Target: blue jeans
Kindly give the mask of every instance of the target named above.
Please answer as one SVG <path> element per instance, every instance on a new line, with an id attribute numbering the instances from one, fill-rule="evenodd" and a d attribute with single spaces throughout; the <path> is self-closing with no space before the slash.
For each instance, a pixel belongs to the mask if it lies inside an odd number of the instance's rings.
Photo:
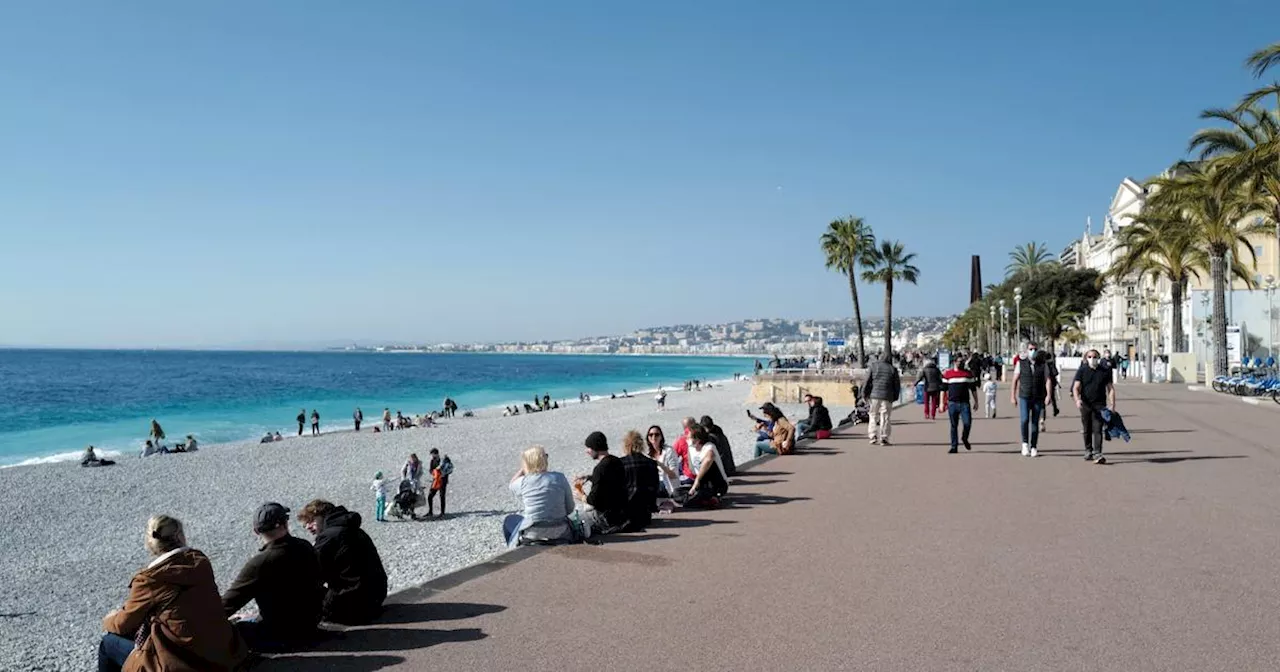
<path id="1" fill-rule="evenodd" d="M 503 537 L 509 547 L 516 547 L 516 539 L 520 527 L 524 519 L 522 515 L 518 514 L 508 514 L 503 521 Z"/>
<path id="2" fill-rule="evenodd" d="M 970 405 L 966 403 L 948 402 L 948 415 L 950 423 L 950 445 L 952 450 L 957 450 L 958 446 L 958 425 L 962 423 L 963 427 L 961 438 L 964 444 L 968 444 L 971 427 L 972 416 Z"/>
<path id="3" fill-rule="evenodd" d="M 386 499 L 384 496 L 378 495 L 375 500 L 375 521 L 385 521 Z"/>
<path id="4" fill-rule="evenodd" d="M 1031 447 L 1037 447 L 1039 428 L 1039 420 L 1044 411 L 1044 400 L 1024 398 L 1019 397 L 1019 406 L 1021 441 Z"/>
<path id="5" fill-rule="evenodd" d="M 760 457 L 765 454 L 777 455 L 778 451 L 772 447 L 771 442 L 767 440 L 761 440 L 756 443 L 754 457 Z"/>
<path id="6" fill-rule="evenodd" d="M 98 662 L 97 666 L 98 672 L 120 672 L 127 658 L 134 649 L 134 641 L 112 633 L 105 633 L 101 639 L 98 651 Z"/>
<path id="7" fill-rule="evenodd" d="M 810 426 L 807 420 L 801 420 L 796 423 L 796 438 L 798 439 L 808 432 Z"/>

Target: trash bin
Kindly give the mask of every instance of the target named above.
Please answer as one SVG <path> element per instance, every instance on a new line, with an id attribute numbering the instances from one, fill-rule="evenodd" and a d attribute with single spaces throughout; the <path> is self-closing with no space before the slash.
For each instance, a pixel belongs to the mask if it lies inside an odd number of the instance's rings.
<path id="1" fill-rule="evenodd" d="M 915 403 L 918 405 L 923 405 L 925 401 L 925 386 L 923 380 L 915 385 Z"/>

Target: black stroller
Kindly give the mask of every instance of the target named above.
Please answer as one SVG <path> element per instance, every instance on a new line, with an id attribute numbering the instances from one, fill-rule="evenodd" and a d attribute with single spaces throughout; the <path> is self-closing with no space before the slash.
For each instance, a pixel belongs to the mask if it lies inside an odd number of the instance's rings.
<path id="1" fill-rule="evenodd" d="M 390 510 L 390 514 L 398 519 L 402 519 L 407 515 L 412 520 L 418 520 L 414 509 L 423 502 L 418 499 L 424 496 L 416 490 L 414 482 L 409 479 L 405 479 L 400 482 L 397 493 L 393 499 L 393 504 Z"/>

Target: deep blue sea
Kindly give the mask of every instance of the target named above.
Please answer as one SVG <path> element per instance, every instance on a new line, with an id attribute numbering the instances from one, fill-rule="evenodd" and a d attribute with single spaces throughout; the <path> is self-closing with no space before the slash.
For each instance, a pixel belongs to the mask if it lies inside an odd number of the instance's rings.
<path id="1" fill-rule="evenodd" d="M 410 415 L 439 409 L 448 395 L 464 409 L 530 402 L 535 394 L 576 401 L 581 391 L 596 396 L 677 386 L 690 379 L 716 380 L 751 371 L 753 359 L 702 357 L 378 353 L 14 350 L 0 349 L 0 466 L 71 458 L 91 444 L 108 451 L 135 452 L 147 437 L 151 418 L 159 420 L 171 442 L 191 433 L 205 444 L 257 438 L 266 432 L 296 433 L 295 417 L 301 408 L 320 411 L 322 430 L 350 429 L 353 408 L 362 407 L 367 423 L 379 418 L 384 407 Z"/>

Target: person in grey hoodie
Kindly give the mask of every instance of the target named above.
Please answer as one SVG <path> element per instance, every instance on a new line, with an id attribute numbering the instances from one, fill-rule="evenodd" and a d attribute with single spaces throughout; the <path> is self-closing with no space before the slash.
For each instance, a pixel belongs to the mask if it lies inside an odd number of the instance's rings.
<path id="1" fill-rule="evenodd" d="M 869 367 L 867 380 L 864 386 L 866 396 L 869 400 L 870 420 L 868 424 L 868 437 L 872 445 L 890 445 L 892 407 L 901 395 L 901 381 L 899 372 L 891 363 L 892 354 L 886 352 Z"/>

